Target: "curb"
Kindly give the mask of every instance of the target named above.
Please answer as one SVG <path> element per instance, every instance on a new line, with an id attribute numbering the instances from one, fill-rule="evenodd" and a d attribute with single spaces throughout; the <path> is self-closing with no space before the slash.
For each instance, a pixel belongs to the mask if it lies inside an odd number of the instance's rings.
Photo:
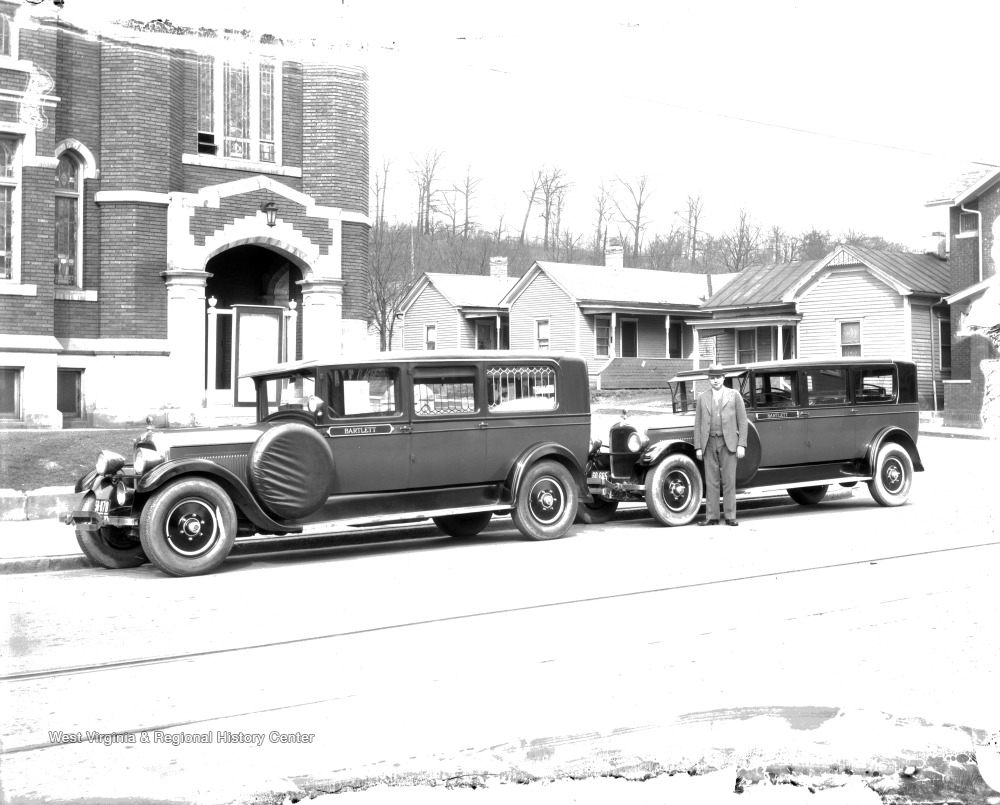
<path id="1" fill-rule="evenodd" d="M 70 485 L 65 487 L 45 487 L 25 492 L 12 489 L 0 489 L 0 522 L 16 522 L 28 520 L 57 519 L 62 515 L 70 512 L 75 508 L 80 496 Z"/>

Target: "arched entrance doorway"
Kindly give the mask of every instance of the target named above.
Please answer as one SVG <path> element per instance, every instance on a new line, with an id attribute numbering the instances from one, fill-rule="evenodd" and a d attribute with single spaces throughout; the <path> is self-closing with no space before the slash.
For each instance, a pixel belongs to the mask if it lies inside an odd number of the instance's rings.
<path id="1" fill-rule="evenodd" d="M 264 246 L 242 245 L 225 250 L 208 261 L 206 271 L 211 275 L 206 281 L 206 296 L 209 306 L 206 345 L 206 394 L 215 404 L 246 405 L 251 403 L 246 394 L 248 383 L 236 380 L 239 374 L 259 364 L 269 364 L 284 360 L 296 360 L 302 357 L 301 281 L 303 277 L 302 268 L 285 253 Z"/>

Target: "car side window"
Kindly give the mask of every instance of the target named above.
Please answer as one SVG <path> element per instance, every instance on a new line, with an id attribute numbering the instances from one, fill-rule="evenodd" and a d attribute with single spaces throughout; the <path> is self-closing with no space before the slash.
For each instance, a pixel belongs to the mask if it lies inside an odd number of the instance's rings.
<path id="1" fill-rule="evenodd" d="M 812 406 L 838 404 L 846 404 L 848 400 L 848 392 L 846 371 L 842 368 L 818 368 L 806 370 L 805 374 L 807 389 L 807 405 Z"/>
<path id="2" fill-rule="evenodd" d="M 756 374 L 754 378 L 754 392 L 755 408 L 762 409 L 793 407 L 799 404 L 795 372 Z"/>
<path id="3" fill-rule="evenodd" d="M 475 368 L 461 367 L 451 369 L 443 367 L 416 374 L 413 381 L 413 405 L 415 414 L 419 416 L 438 416 L 452 414 L 473 413 L 478 410 L 475 397 L 476 377 Z"/>
<path id="4" fill-rule="evenodd" d="M 856 369 L 852 373 L 852 384 L 855 404 L 871 404 L 896 402 L 897 390 L 894 373 L 890 367 Z"/>
<path id="5" fill-rule="evenodd" d="M 344 417 L 378 415 L 391 416 L 400 413 L 399 369 L 387 367 L 388 368 L 341 368 L 329 370 L 326 374 L 326 397 L 328 408 L 327 415 L 337 418 Z"/>
<path id="6" fill-rule="evenodd" d="M 498 413 L 521 411 L 552 411 L 558 406 L 556 372 L 554 368 L 545 366 L 498 366 L 489 367 L 487 371 L 487 385 L 488 407 L 491 412 Z"/>

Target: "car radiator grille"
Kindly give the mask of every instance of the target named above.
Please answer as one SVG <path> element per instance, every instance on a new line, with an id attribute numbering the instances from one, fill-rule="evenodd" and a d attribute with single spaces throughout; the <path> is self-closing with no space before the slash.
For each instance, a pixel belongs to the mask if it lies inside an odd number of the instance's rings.
<path id="1" fill-rule="evenodd" d="M 627 478 L 631 476 L 636 459 L 636 455 L 627 448 L 627 441 L 630 435 L 636 431 L 631 429 L 613 430 L 610 436 L 610 466 L 612 476 L 618 478 Z"/>

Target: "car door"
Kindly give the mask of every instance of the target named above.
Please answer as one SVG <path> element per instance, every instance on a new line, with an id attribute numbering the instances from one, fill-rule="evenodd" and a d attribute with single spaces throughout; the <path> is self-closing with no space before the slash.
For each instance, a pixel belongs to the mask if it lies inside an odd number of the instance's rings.
<path id="1" fill-rule="evenodd" d="M 856 420 L 850 404 L 848 384 L 848 370 L 845 366 L 830 364 L 803 369 L 804 392 L 808 419 L 806 452 L 801 459 L 802 462 L 819 463 L 844 461 L 855 457 L 856 447 Z"/>
<path id="2" fill-rule="evenodd" d="M 412 431 L 410 452 L 409 489 L 418 489 L 456 486 L 482 483 L 486 451 L 486 430 L 485 407 L 481 401 L 477 376 L 477 364 L 415 366 L 411 374 L 411 413 Z"/>
<path id="3" fill-rule="evenodd" d="M 864 458 L 869 444 L 876 434 L 886 426 L 898 424 L 898 381 L 896 368 L 890 363 L 868 366 L 857 366 L 850 369 L 852 396 L 851 411 L 854 421 L 854 440 L 851 458 Z"/>
<path id="4" fill-rule="evenodd" d="M 748 407 L 748 417 L 756 426 L 761 444 L 760 468 L 770 468 L 801 463 L 807 450 L 807 440 L 808 418 L 802 404 L 799 371 L 792 369 L 774 369 L 751 374 L 751 384 L 752 399 Z"/>
<path id="5" fill-rule="evenodd" d="M 323 430 L 334 457 L 334 476 L 332 495 L 406 490 L 409 478 L 411 436 L 409 423 L 402 406 L 401 372 L 398 366 L 336 367 L 325 371 L 322 378 L 326 408 L 322 415 Z"/>

